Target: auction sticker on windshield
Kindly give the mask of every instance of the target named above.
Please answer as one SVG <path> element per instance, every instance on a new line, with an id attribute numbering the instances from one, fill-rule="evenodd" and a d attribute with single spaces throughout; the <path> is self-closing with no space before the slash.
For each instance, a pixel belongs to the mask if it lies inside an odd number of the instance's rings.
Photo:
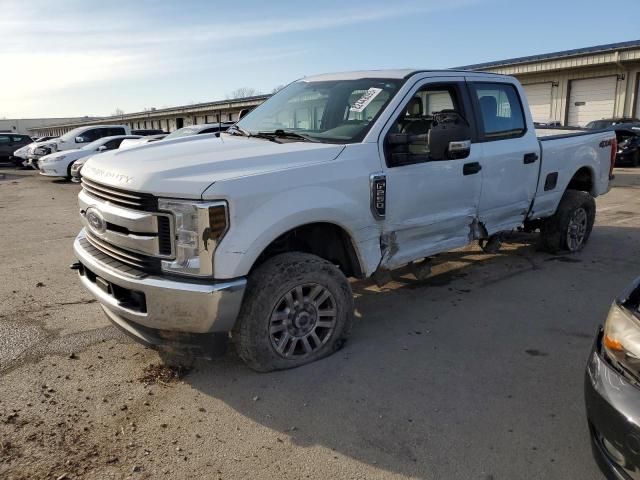
<path id="1" fill-rule="evenodd" d="M 360 99 L 357 100 L 350 109 L 351 112 L 363 112 L 365 108 L 369 105 L 382 90 L 381 88 L 372 87 L 367 90 Z"/>

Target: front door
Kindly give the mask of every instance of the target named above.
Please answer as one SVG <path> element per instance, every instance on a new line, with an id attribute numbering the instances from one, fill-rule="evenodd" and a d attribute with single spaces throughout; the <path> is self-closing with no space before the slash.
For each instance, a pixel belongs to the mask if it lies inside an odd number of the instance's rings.
<path id="1" fill-rule="evenodd" d="M 490 83 L 484 82 L 473 82 L 469 84 L 471 97 L 476 107 L 479 138 L 483 146 L 483 157 L 481 161 L 483 181 L 479 210 L 479 218 L 489 235 L 502 231 L 510 230 L 520 225 L 525 219 L 535 195 L 538 180 L 540 161 L 539 155 L 540 149 L 535 130 L 528 129 L 522 102 L 517 89 L 512 83 L 495 81 Z"/>
<path id="2" fill-rule="evenodd" d="M 0 133 L 0 158 L 5 158 L 9 157 L 13 153 L 11 149 L 12 149 L 11 136 L 7 134 Z"/>
<path id="3" fill-rule="evenodd" d="M 427 143 L 408 145 L 408 155 L 393 155 L 389 135 L 393 133 L 406 133 L 412 135 L 427 135 L 433 123 L 433 114 L 446 110 L 455 110 L 467 118 L 471 117 L 470 103 L 463 77 L 441 77 L 436 80 L 425 81 L 416 85 L 407 102 L 394 113 L 396 119 L 383 137 L 385 157 L 386 195 L 386 207 L 383 231 L 383 258 L 381 266 L 391 269 L 422 258 L 468 244 L 475 235 L 482 178 L 479 162 L 482 156 L 482 145 L 472 142 L 470 151 L 466 157 L 453 160 L 435 160 L 431 158 Z"/>

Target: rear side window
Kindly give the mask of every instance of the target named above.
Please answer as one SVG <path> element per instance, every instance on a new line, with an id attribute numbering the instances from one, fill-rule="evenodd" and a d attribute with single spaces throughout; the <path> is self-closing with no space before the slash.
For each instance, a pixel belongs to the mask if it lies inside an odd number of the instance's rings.
<path id="1" fill-rule="evenodd" d="M 0 135 L 0 144 L 10 143 L 10 137 L 7 135 Z"/>
<path id="2" fill-rule="evenodd" d="M 517 91 L 513 85 L 502 83 L 473 83 L 473 89 L 477 107 L 483 127 L 484 136 L 486 140 L 495 140 L 522 136 L 526 132 L 525 121 L 521 102 Z"/>
<path id="3" fill-rule="evenodd" d="M 104 130 L 108 133 L 107 134 L 102 136 L 110 136 L 125 135 L 125 133 L 124 128 L 120 127 L 111 127 L 113 128 L 106 129 Z"/>

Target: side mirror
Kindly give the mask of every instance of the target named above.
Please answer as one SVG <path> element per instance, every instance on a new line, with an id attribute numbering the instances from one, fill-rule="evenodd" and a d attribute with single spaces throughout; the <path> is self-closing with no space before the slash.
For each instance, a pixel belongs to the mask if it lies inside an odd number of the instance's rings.
<path id="1" fill-rule="evenodd" d="M 81 136 L 79 136 L 75 138 L 75 143 L 85 143 L 85 138 Z"/>
<path id="2" fill-rule="evenodd" d="M 428 142 L 429 155 L 432 160 L 444 160 L 465 158 L 470 154 L 471 144 L 471 130 L 469 125 L 462 115 L 454 111 L 444 111 L 434 115 L 434 121 L 428 135 Z"/>
<path id="3" fill-rule="evenodd" d="M 97 151 L 102 152 L 107 150 L 107 147 L 104 145 L 102 145 L 98 147 Z"/>

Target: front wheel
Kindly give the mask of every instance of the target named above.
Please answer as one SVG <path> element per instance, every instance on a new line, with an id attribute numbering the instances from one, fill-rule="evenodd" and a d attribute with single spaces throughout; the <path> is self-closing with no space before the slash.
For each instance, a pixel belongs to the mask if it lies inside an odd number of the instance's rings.
<path id="1" fill-rule="evenodd" d="M 291 368 L 303 365 L 327 356 L 341 348 L 350 333 L 353 320 L 353 300 L 351 288 L 345 276 L 335 265 L 314 255 L 294 252 L 278 255 L 268 260 L 250 274 L 242 308 L 232 335 L 237 353 L 252 369 L 262 372 Z"/>
<path id="2" fill-rule="evenodd" d="M 543 249 L 551 253 L 556 253 L 562 250 L 572 253 L 580 251 L 588 241 L 594 223 L 596 207 L 594 198 L 588 193 L 575 190 L 566 190 L 555 214 L 544 221 L 541 227 L 541 240 Z"/>

